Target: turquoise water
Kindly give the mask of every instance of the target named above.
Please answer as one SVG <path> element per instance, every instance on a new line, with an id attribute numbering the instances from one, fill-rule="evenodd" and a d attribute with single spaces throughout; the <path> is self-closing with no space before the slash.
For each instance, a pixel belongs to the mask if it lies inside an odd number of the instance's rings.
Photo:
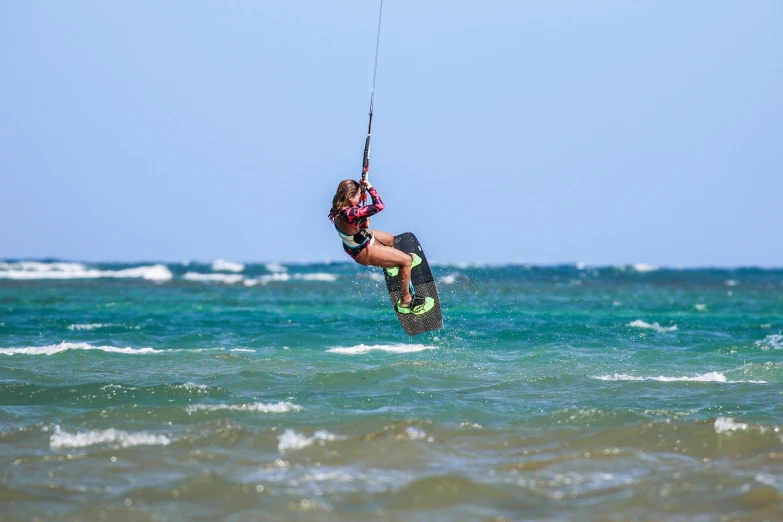
<path id="1" fill-rule="evenodd" d="M 380 271 L 343 263 L 306 265 L 10 263 L 0 263 L 0 509 L 3 519 L 124 520 L 626 520 L 782 520 L 783 506 L 783 270 L 666 270 L 642 265 L 623 267 L 433 266 L 444 310 L 444 329 L 412 338 L 405 335 L 391 310 Z"/>

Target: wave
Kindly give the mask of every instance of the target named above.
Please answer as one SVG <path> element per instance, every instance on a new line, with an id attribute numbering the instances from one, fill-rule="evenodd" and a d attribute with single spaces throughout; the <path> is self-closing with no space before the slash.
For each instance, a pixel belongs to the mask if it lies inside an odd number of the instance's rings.
<path id="1" fill-rule="evenodd" d="M 436 346 L 431 346 L 419 344 L 406 344 L 384 345 L 373 345 L 369 346 L 362 344 L 352 347 L 337 347 L 326 350 L 327 352 L 351 355 L 365 354 L 374 351 L 381 351 L 391 353 L 411 353 L 436 349 Z"/>
<path id="2" fill-rule="evenodd" d="M 215 273 L 205 274 L 192 272 L 188 272 L 183 276 L 184 280 L 202 282 L 217 282 L 229 284 L 234 284 L 244 280 L 244 276 L 237 274 L 223 274 Z"/>
<path id="3" fill-rule="evenodd" d="M 287 268 L 283 265 L 279 263 L 270 262 L 272 263 L 267 263 L 264 265 L 267 270 L 272 273 L 282 273 L 287 272 Z"/>
<path id="4" fill-rule="evenodd" d="M 290 274 L 286 273 L 275 273 L 271 274 L 267 274 L 255 279 L 246 279 L 243 284 L 246 286 L 250 287 L 258 285 L 265 285 L 271 282 L 285 282 L 293 280 L 302 281 L 336 282 L 338 280 L 338 276 L 334 274 L 326 273 Z"/>
<path id="5" fill-rule="evenodd" d="M 234 272 L 242 272 L 245 268 L 244 264 L 227 261 L 222 259 L 217 259 L 212 264 L 212 270 L 217 272 L 221 271 Z"/>
<path id="6" fill-rule="evenodd" d="M 176 388 L 188 390 L 208 390 L 210 386 L 206 385 L 198 384 L 191 382 L 185 382 L 187 383 L 172 385 L 173 388 Z"/>
<path id="7" fill-rule="evenodd" d="M 756 341 L 754 344 L 761 347 L 766 350 L 771 349 L 783 349 L 783 335 L 779 334 L 773 334 L 766 336 L 764 340 Z"/>
<path id="8" fill-rule="evenodd" d="M 288 402 L 279 402 L 277 403 L 261 403 L 239 404 L 200 404 L 187 406 L 186 411 L 190 414 L 200 411 L 209 411 L 207 412 L 228 410 L 229 411 L 242 411 L 260 413 L 285 413 L 299 411 L 303 409 L 301 406 Z"/>
<path id="9" fill-rule="evenodd" d="M 151 348 L 132 348 L 128 347 L 122 348 L 110 346 L 94 346 L 87 343 L 79 343 L 61 342 L 60 344 L 43 346 L 20 347 L 0 348 L 0 354 L 5 355 L 15 355 L 19 354 L 28 355 L 51 355 L 69 350 L 96 350 L 113 353 L 136 354 L 161 353 L 165 350 L 158 350 Z"/>
<path id="10" fill-rule="evenodd" d="M 398 434 L 395 438 L 398 440 L 404 439 L 413 440 L 421 440 L 429 442 L 433 442 L 434 438 L 430 436 L 424 431 L 418 428 L 412 426 L 408 426 L 401 434 Z"/>
<path id="11" fill-rule="evenodd" d="M 619 374 L 605 375 L 591 378 L 607 381 L 647 381 L 670 382 L 706 382 L 729 383 L 744 383 L 767 384 L 767 381 L 746 380 L 742 381 L 729 381 L 723 373 L 719 372 L 710 372 L 708 373 L 691 377 L 686 376 L 682 377 L 668 377 L 664 376 L 650 377 L 644 377 L 625 374 Z"/>
<path id="12" fill-rule="evenodd" d="M 312 437 L 308 437 L 297 432 L 291 429 L 286 429 L 284 433 L 278 437 L 278 449 L 281 454 L 294 450 L 300 449 L 311 446 L 318 441 L 322 446 L 326 441 L 331 441 L 345 439 L 345 437 L 336 435 L 326 430 L 319 430 L 314 433 Z"/>
<path id="13" fill-rule="evenodd" d="M 87 331 L 96 329 L 109 328 L 117 328 L 137 330 L 142 328 L 139 326 L 126 326 L 121 324 L 107 323 L 90 323 L 88 324 L 72 324 L 68 326 L 68 329 L 72 331 Z"/>
<path id="14" fill-rule="evenodd" d="M 54 433 L 50 437 L 50 445 L 51 449 L 81 448 L 96 445 L 107 445 L 117 448 L 124 448 L 142 445 L 167 445 L 172 442 L 170 438 L 164 435 L 142 432 L 127 432 L 111 428 L 104 430 L 71 433 L 64 431 L 57 425 Z"/>
<path id="15" fill-rule="evenodd" d="M 677 326 L 673 325 L 669 327 L 662 327 L 659 323 L 655 322 L 651 324 L 646 322 L 642 320 L 635 320 L 627 324 L 627 326 L 632 327 L 646 329 L 650 329 L 654 330 L 659 333 L 663 333 L 675 331 L 677 330 Z"/>
<path id="16" fill-rule="evenodd" d="M 463 276 L 461 274 L 457 272 L 457 273 L 450 274 L 443 276 L 438 279 L 439 282 L 448 285 L 453 284 Z"/>
<path id="17" fill-rule="evenodd" d="M 159 282 L 171 280 L 173 276 L 170 270 L 163 264 L 159 264 L 116 270 L 101 270 L 87 267 L 79 263 L 45 263 L 28 261 L 15 263 L 0 263 L 0 279 L 27 280 L 57 280 L 80 279 L 117 278 L 141 279 Z"/>
<path id="18" fill-rule="evenodd" d="M 630 266 L 634 271 L 642 273 L 651 272 L 659 270 L 657 266 L 645 263 L 635 263 Z"/>
<path id="19" fill-rule="evenodd" d="M 720 416 L 716 418 L 714 422 L 714 429 L 717 434 L 731 434 L 735 432 L 755 432 L 763 434 L 771 432 L 778 434 L 782 430 L 777 426 L 766 426 L 748 423 L 740 422 L 733 418 Z"/>

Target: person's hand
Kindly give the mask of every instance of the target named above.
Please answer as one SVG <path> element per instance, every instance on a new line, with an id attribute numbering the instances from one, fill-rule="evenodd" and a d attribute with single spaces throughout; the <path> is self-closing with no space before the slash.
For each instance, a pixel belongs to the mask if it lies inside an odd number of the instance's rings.
<path id="1" fill-rule="evenodd" d="M 369 191 L 372 187 L 373 188 L 372 184 L 367 180 L 363 180 L 359 183 L 364 187 L 364 189 Z"/>

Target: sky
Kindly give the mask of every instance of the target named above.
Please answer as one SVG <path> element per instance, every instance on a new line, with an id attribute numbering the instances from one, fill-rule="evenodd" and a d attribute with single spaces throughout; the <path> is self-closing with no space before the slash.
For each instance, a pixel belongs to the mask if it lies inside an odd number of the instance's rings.
<path id="1" fill-rule="evenodd" d="M 414 231 L 432 260 L 441 262 L 626 264 L 647 263 L 662 266 L 783 266 L 783 1 L 536 1 L 385 0 L 377 75 L 370 178 L 387 205 L 372 227 L 395 233 Z M 302 262 L 349 260 L 326 216 L 339 180 L 360 177 L 372 77 L 379 2 L 370 0 L 158 1 L 111 2 L 75 0 L 68 2 L 1 2 L 0 16 L 0 258 L 152 261 L 212 260 Z"/>

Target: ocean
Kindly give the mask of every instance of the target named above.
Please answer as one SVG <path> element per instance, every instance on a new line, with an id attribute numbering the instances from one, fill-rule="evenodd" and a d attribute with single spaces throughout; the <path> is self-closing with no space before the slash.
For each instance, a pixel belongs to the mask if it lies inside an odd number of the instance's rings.
<path id="1" fill-rule="evenodd" d="M 402 330 L 391 307 L 380 270 L 347 263 L 294 264 L 184 263 L 85 263 L 11 260 L 0 263 L 0 512 L 1 520 L 452 521 L 783 521 L 783 269 L 669 269 L 643 265 L 617 266 L 433 265 L 444 314 L 444 328 L 411 339 Z"/>

